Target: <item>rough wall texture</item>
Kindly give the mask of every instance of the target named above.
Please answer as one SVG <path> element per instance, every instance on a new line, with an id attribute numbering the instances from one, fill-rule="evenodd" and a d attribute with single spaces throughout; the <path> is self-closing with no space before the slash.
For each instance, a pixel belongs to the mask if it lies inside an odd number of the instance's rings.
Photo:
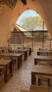
<path id="1" fill-rule="evenodd" d="M 4 5 L 4 6 L 0 14 L 0 46 L 6 46 L 7 45 L 7 41 L 9 37 L 10 33 L 10 21 L 12 12 L 8 6 Z"/>
<path id="2" fill-rule="evenodd" d="M 15 24 L 20 15 L 25 11 L 29 9 L 37 11 L 40 15 L 45 23 L 49 32 L 51 35 L 52 38 L 52 0 L 27 0 L 27 5 L 22 5 L 24 4 L 20 1 L 22 0 L 17 0 L 17 2 L 15 7 L 12 11 L 8 6 L 5 5 L 3 9 L 1 14 L 0 15 L 0 46 L 6 45 L 7 44 L 7 40 L 10 34 L 10 31 L 13 26 L 13 24 Z M 12 16 L 11 17 L 11 15 L 12 15 Z"/>

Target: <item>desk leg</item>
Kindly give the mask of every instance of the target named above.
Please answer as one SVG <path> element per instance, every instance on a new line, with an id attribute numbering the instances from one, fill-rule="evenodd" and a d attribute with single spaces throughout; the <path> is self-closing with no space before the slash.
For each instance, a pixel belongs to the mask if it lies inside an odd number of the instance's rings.
<path id="1" fill-rule="evenodd" d="M 4 71 L 4 81 L 7 82 L 7 66 L 5 66 Z"/>
<path id="2" fill-rule="evenodd" d="M 18 57 L 17 66 L 18 70 L 20 67 L 20 57 Z"/>
<path id="3" fill-rule="evenodd" d="M 31 55 L 31 47 L 29 50 L 29 55 Z"/>
<path id="4" fill-rule="evenodd" d="M 40 55 L 39 51 L 38 53 L 37 51 L 37 55 Z"/>
<path id="5" fill-rule="evenodd" d="M 25 52 L 26 56 L 26 60 L 27 58 L 27 51 Z"/>
<path id="6" fill-rule="evenodd" d="M 10 74 L 12 78 L 12 60 L 10 63 L 9 70 L 10 68 Z"/>
<path id="7" fill-rule="evenodd" d="M 24 54 L 24 59 L 26 62 L 27 57 L 26 52 Z"/>
<path id="8" fill-rule="evenodd" d="M 26 60 L 26 54 L 24 52 L 24 60 Z"/>
<path id="9" fill-rule="evenodd" d="M 48 57 L 48 52 L 47 55 Z"/>
<path id="10" fill-rule="evenodd" d="M 34 73 L 31 73 L 31 83 L 32 85 L 36 85 L 36 78 Z"/>
<path id="11" fill-rule="evenodd" d="M 37 65 L 37 59 L 34 59 L 34 65 Z"/>
<path id="12" fill-rule="evenodd" d="M 20 57 L 20 66 L 22 66 L 22 54 Z"/>

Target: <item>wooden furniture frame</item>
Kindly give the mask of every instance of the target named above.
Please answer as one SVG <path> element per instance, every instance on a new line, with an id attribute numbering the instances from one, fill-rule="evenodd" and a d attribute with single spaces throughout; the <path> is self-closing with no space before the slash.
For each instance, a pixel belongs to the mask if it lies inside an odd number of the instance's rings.
<path id="1" fill-rule="evenodd" d="M 12 76 L 12 61 L 10 60 L 0 60 L 0 66 L 1 68 L 0 69 L 3 69 L 4 75 L 4 81 L 7 82 L 8 74 L 7 73 L 9 68 L 9 75 L 11 78 Z M 9 64 L 9 67 L 8 66 Z"/>
<path id="2" fill-rule="evenodd" d="M 27 55 L 29 50 L 27 49 L 18 49 L 13 51 L 19 53 L 24 53 L 24 60 L 26 61 L 28 56 L 29 55 Z"/>
<path id="3" fill-rule="evenodd" d="M 43 55 L 46 56 L 44 55 L 48 56 L 52 56 L 52 51 L 48 50 L 39 50 L 38 52 L 37 50 L 37 55 Z"/>
<path id="4" fill-rule="evenodd" d="M 41 62 L 45 61 L 43 62 L 49 62 L 50 65 L 52 62 L 52 56 L 35 56 L 34 60 L 34 64 L 37 65 L 37 63 L 41 61 Z"/>
<path id="5" fill-rule="evenodd" d="M 8 57 L 13 61 L 14 58 L 18 60 L 16 60 L 17 64 L 17 68 L 19 69 L 22 65 L 22 54 L 10 53 L 4 53 L 0 54 L 0 56 L 4 57 L 2 58 Z"/>
<path id="6" fill-rule="evenodd" d="M 45 66 L 39 65 L 35 65 L 33 68 L 32 72 L 31 73 L 31 84 L 34 85 L 36 84 L 36 78 L 37 74 L 39 76 L 44 76 L 44 78 L 51 79 L 52 79 L 52 67 L 50 66 Z"/>

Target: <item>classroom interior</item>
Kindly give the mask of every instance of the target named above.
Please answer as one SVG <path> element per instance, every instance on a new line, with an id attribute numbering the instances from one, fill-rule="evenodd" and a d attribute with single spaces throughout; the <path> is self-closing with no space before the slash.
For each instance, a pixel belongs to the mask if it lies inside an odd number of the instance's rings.
<path id="1" fill-rule="evenodd" d="M 51 32 L 52 28 L 52 0 L 1 0 L 0 3 L 0 92 L 52 92 L 52 30 Z M 28 30 L 21 26 L 20 23 L 23 24 L 21 21 L 19 24 L 16 24 L 17 21 L 24 12 L 30 10 L 32 10 L 36 12 L 41 17 L 42 21 L 42 28 L 40 29 L 37 25 L 36 30 L 33 30 L 33 27 L 36 25 L 30 25 L 32 26 L 32 30 Z M 29 27 L 30 24 L 29 24 L 25 27 Z M 37 26 L 38 27 L 38 31 L 37 28 Z"/>

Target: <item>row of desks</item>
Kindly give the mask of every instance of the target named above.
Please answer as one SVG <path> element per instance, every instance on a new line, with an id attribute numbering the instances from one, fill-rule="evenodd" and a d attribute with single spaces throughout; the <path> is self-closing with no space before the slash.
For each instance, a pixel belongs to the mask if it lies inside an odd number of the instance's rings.
<path id="1" fill-rule="evenodd" d="M 10 53 L 2 53 L 1 55 L 0 53 L 0 57 L 5 58 L 9 58 L 9 61 L 14 61 L 12 60 L 16 59 L 17 63 L 18 66 L 17 66 L 19 69 L 21 64 L 22 66 L 22 56 L 23 54 Z"/>
<path id="2" fill-rule="evenodd" d="M 45 53 L 46 52 L 47 54 L 52 53 L 52 52 L 48 51 L 40 51 L 41 52 L 38 51 L 39 54 L 36 56 L 35 55 L 34 62 L 35 66 L 33 68 L 31 74 L 31 84 L 34 85 L 36 84 L 36 77 L 37 75 L 41 77 L 43 76 L 43 77 L 48 79 L 52 79 L 52 66 L 49 66 L 52 65 L 52 56 L 42 56 L 41 57 L 40 52 Z M 49 62 L 50 65 L 47 66 L 48 65 L 38 65 L 39 62 L 47 62 L 48 63 Z"/>
<path id="3" fill-rule="evenodd" d="M 12 50 L 13 54 L 14 52 L 17 53 L 24 53 L 24 60 L 26 60 L 28 56 L 27 53 L 28 52 L 30 56 L 31 54 L 31 48 L 27 48 L 25 49 L 20 49 Z"/>
<path id="4" fill-rule="evenodd" d="M 41 86 L 37 86 L 36 83 L 36 79 L 38 79 L 35 77 L 39 76 L 37 77 L 42 76 L 40 77 L 44 76 L 43 77 L 48 79 L 52 79 L 52 66 L 49 66 L 45 65 L 47 66 L 42 65 L 38 65 L 38 62 L 42 61 L 42 62 L 46 61 L 45 62 L 49 61 L 50 63 L 50 60 L 52 64 L 52 56 L 39 56 L 39 54 L 34 57 L 34 61 L 35 67 L 34 65 L 31 73 L 31 85 L 32 83 L 31 87 L 32 85 L 31 89 L 29 90 L 23 90 L 20 92 L 45 92 L 43 91 L 47 92 L 51 92 L 50 91 L 47 86 L 47 88 Z M 32 86 L 36 85 L 35 87 Z M 49 51 L 49 53 L 50 53 L 50 52 Z"/>
<path id="5" fill-rule="evenodd" d="M 19 50 L 22 52 L 16 53 L 4 53 L 0 54 L 0 57 L 2 57 L 2 59 L 0 59 L 0 71 L 3 70 L 4 74 L 4 81 L 7 82 L 8 74 L 7 75 L 8 71 L 9 69 L 9 74 L 11 78 L 12 74 L 12 71 L 13 61 L 16 60 L 17 68 L 18 70 L 22 65 L 22 55 L 24 55 L 24 60 L 26 60 L 28 55 L 27 54 L 29 50 Z M 6 58 L 5 57 L 9 58 L 9 61 L 8 59 L 6 60 L 5 61 Z M 4 60 L 4 58 L 5 58 L 5 59 Z"/>
<path id="6" fill-rule="evenodd" d="M 0 60 L 0 70 L 3 70 L 4 76 L 4 81 L 7 82 L 8 74 L 7 74 L 9 68 L 9 70 L 9 74 L 11 78 L 12 76 L 12 61 L 8 60 Z M 8 69 L 8 65 L 9 67 Z"/>
<path id="7" fill-rule="evenodd" d="M 9 75 L 12 76 L 12 69 L 14 58 L 16 59 L 17 67 L 18 70 L 22 65 L 22 54 L 18 54 L 10 53 L 2 53 L 4 54 L 0 54 L 1 57 L 2 55 L 3 59 L 0 59 L 0 66 L 5 68 L 3 69 L 4 75 L 4 81 L 7 82 L 8 73 L 7 75 L 8 69 L 9 71 Z M 10 57 L 10 59 L 9 60 L 5 60 L 4 57 L 8 57 L 6 58 Z"/>

